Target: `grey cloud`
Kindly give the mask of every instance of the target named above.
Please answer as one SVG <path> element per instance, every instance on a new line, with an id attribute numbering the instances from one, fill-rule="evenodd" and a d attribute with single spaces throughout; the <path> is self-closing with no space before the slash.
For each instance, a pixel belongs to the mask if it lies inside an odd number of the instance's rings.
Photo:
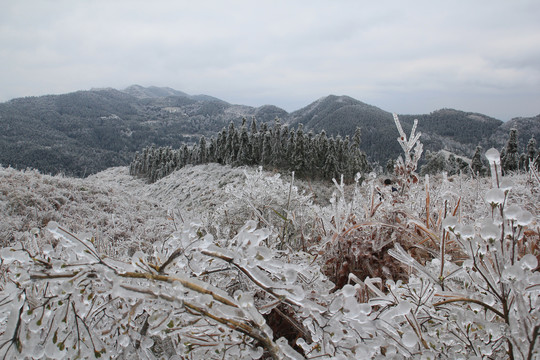
<path id="1" fill-rule="evenodd" d="M 22 2 L 8 2 L 0 15 L 1 78 L 0 101 L 19 96 L 55 93 L 102 86 L 126 86 L 133 83 L 173 87 L 186 92 L 210 94 L 232 102 L 256 105 L 271 103 L 292 110 L 329 93 L 346 94 L 393 111 L 420 109 L 435 110 L 432 106 L 442 105 L 474 110 L 474 100 L 483 110 L 491 95 L 493 108 L 506 107 L 496 112 L 505 120 L 511 111 L 516 116 L 538 114 L 540 110 L 535 102 L 528 103 L 520 99 L 533 99 L 540 94 L 540 35 L 540 24 L 536 19 L 540 12 L 540 3 L 536 1 L 509 2 L 504 0 L 459 1 L 443 3 L 424 0 L 414 2 L 390 1 L 381 3 L 360 1 L 275 1 L 269 2 L 200 0 L 196 2 L 180 1 L 65 1 L 45 2 L 30 0 Z"/>

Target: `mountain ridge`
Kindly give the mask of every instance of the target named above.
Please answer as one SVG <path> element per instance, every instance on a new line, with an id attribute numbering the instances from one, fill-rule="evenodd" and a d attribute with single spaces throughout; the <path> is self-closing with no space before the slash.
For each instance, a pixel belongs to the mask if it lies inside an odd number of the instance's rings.
<path id="1" fill-rule="evenodd" d="M 293 128 L 303 123 L 305 133 L 325 130 L 329 136 L 352 136 L 357 126 L 361 128 L 361 147 L 371 161 L 384 165 L 387 159 L 396 157 L 402 152 L 395 139 L 398 135 L 390 112 L 345 95 L 330 95 L 322 97 L 300 109 L 290 112 L 270 104 L 257 107 L 229 103 L 209 95 L 192 95 L 167 87 L 132 85 L 123 90 L 108 88 L 78 91 L 65 94 L 18 98 L 0 104 L 0 163 L 18 168 L 34 167 L 46 173 L 64 173 L 77 176 L 86 176 L 112 166 L 126 165 L 137 151 L 149 145 L 178 147 L 197 142 L 200 136 L 212 137 L 231 122 L 240 127 L 243 119 L 257 118 L 258 122 L 272 122 L 279 117 L 283 123 Z M 506 123 L 482 114 L 450 109 L 439 109 L 429 114 L 400 115 L 404 131 L 409 132 L 414 118 L 419 118 L 418 130 L 422 132 L 425 148 L 432 151 L 444 149 L 469 158 L 477 145 L 502 147 L 511 125 L 520 131 L 520 147 L 524 146 L 530 136 L 540 137 L 540 115 L 532 118 L 515 118 Z"/>

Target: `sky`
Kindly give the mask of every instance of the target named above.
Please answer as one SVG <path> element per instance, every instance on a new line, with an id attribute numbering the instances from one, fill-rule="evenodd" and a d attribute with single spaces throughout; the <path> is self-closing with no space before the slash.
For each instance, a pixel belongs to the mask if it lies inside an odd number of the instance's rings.
<path id="1" fill-rule="evenodd" d="M 257 106 L 272 104 L 289 111 L 297 110 L 326 95 L 346 95 L 388 111 L 403 114 L 424 114 L 444 107 L 481 113 L 505 121 L 515 117 L 540 115 L 540 0 L 457 0 L 453 1 L 409 0 L 366 1 L 362 0 L 276 0 L 272 1 L 216 0 L 178 1 L 152 0 L 0 0 L 0 103 L 18 97 L 58 94 L 104 87 L 123 89 L 133 84 L 145 86 L 166 86 L 191 94 L 207 94 L 235 104 Z"/>

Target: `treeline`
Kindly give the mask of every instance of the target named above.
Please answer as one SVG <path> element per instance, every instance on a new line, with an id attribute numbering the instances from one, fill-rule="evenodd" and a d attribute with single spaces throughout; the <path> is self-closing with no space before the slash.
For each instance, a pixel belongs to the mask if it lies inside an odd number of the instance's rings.
<path id="1" fill-rule="evenodd" d="M 460 173 L 467 174 L 474 173 L 472 174 L 483 176 L 489 175 L 489 166 L 483 155 L 483 147 L 477 146 L 470 163 L 452 154 L 445 154 L 442 150 L 438 152 L 433 152 L 427 151 L 426 156 L 426 162 L 421 169 L 421 175 L 428 174 L 435 174 L 444 171 L 451 175 L 455 175 Z M 530 138 L 522 152 L 520 154 L 517 129 L 511 129 L 509 133 L 507 142 L 500 152 L 500 159 L 501 169 L 503 173 L 507 173 L 523 171 L 528 171 L 531 166 L 540 167 L 540 154 L 534 136 Z"/>
<path id="2" fill-rule="evenodd" d="M 185 145 L 178 149 L 167 147 L 145 147 L 141 153 L 137 152 L 130 166 L 130 175 L 147 178 L 150 182 L 154 182 L 176 170 L 190 164 L 196 165 L 214 162 L 233 166 L 254 165 L 270 170 L 274 169 L 283 172 L 294 171 L 297 176 L 315 179 L 331 179 L 343 175 L 346 181 L 352 181 L 356 173 L 371 171 L 371 167 L 367 160 L 365 153 L 360 150 L 361 133 L 358 127 L 352 139 L 347 136 L 328 137 L 324 129 L 316 135 L 312 132 L 304 133 L 301 123 L 296 129 L 291 129 L 276 118 L 272 128 L 266 123 L 259 124 L 254 117 L 248 128 L 245 118 L 239 130 L 232 122 L 215 137 L 208 139 L 201 136 L 198 144 L 190 147 Z"/>

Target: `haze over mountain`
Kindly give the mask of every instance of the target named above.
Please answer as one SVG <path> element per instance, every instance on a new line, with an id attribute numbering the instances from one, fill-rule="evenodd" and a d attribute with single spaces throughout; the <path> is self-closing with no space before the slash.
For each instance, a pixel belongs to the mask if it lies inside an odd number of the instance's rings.
<path id="1" fill-rule="evenodd" d="M 398 135 L 391 113 L 347 96 L 330 95 L 317 100 L 303 108 L 290 113 L 273 105 L 254 107 L 232 104 L 208 95 L 192 95 L 167 87 L 145 87 L 134 85 L 122 90 L 109 88 L 75 92 L 69 94 L 19 98 L 0 104 L 0 163 L 18 168 L 32 167 L 46 173 L 63 173 L 79 176 L 86 176 L 112 166 L 126 165 L 136 152 L 149 145 L 179 147 L 184 143 L 194 143 L 203 135 L 210 138 L 232 121 L 239 126 L 244 118 L 256 118 L 258 122 L 272 122 L 276 117 L 293 128 L 303 123 L 304 132 L 325 130 L 328 135 L 352 136 L 357 126 L 362 129 L 361 149 L 366 152 L 370 160 L 384 165 L 387 159 L 398 157 L 401 151 L 395 139 Z M 486 115 L 450 109 L 441 109 L 428 114 L 400 115 L 405 132 L 410 131 L 414 119 L 419 118 L 418 130 L 422 132 L 422 141 L 427 149 L 433 151 L 444 149 L 463 156 L 471 156 L 477 145 L 502 147 L 506 140 L 509 128 L 518 128 L 521 148 L 532 135 L 540 139 L 540 125 L 539 116 L 532 118 L 516 118 L 506 123 Z"/>

